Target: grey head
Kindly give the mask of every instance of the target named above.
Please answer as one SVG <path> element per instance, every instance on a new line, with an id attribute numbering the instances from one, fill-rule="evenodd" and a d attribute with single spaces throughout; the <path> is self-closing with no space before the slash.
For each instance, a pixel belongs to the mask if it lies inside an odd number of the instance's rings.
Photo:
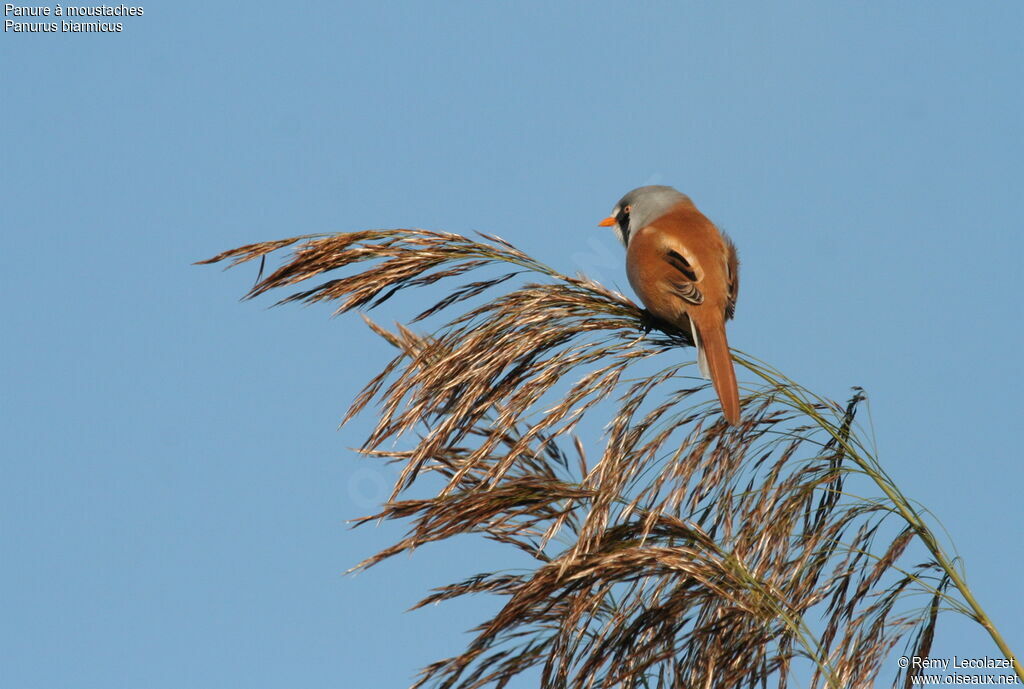
<path id="1" fill-rule="evenodd" d="M 688 197 L 672 187 L 661 185 L 651 185 L 636 188 L 624 195 L 616 205 L 610 216 L 600 223 L 601 226 L 613 226 L 622 243 L 627 246 L 631 233 L 643 228 L 659 218 L 681 202 L 690 202 Z"/>

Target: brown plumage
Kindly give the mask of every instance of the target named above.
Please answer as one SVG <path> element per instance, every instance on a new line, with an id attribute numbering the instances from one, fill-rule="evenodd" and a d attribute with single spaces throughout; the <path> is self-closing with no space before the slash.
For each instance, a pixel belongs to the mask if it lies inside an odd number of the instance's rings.
<path id="1" fill-rule="evenodd" d="M 698 362 L 703 375 L 711 379 L 726 418 L 731 425 L 740 421 L 739 395 L 725 328 L 725 321 L 732 317 L 738 292 L 738 260 L 734 244 L 695 207 L 688 197 L 669 187 L 651 186 L 633 190 L 620 201 L 613 212 L 601 225 L 615 227 L 627 250 L 626 266 L 629 282 L 645 306 L 655 317 L 692 332 L 698 352 Z"/>

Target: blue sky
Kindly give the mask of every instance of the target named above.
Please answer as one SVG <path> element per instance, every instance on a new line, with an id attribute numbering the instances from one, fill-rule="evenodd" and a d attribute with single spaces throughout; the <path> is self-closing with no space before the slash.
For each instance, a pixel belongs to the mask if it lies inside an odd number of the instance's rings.
<path id="1" fill-rule="evenodd" d="M 593 228 L 624 191 L 648 182 L 676 185 L 734 237 L 743 259 L 743 290 L 729 339 L 824 395 L 844 399 L 853 384 L 867 388 L 881 460 L 899 484 L 938 515 L 965 559 L 970 584 L 1013 646 L 1024 649 L 1022 463 L 1020 450 L 1022 193 L 1024 52 L 1021 3 L 412 3 L 181 3 L 149 5 L 118 34 L 4 34 L 0 40 L 0 214 L 3 302 L 0 528 L 0 685 L 7 687 L 402 687 L 422 665 L 457 651 L 494 603 L 474 600 L 403 614 L 427 589 L 467 575 L 466 564 L 501 556 L 492 547 L 462 540 L 419 551 L 353 578 L 340 573 L 400 535 L 393 525 L 349 531 L 344 521 L 368 513 L 386 493 L 388 472 L 352 458 L 368 420 L 335 430 L 350 399 L 387 355 L 355 315 L 331 320 L 325 307 L 265 309 L 269 301 L 238 304 L 255 271 L 192 267 L 191 262 L 244 243 L 305 233 L 408 226 L 497 233 L 564 272 L 581 271 L 628 292 L 616 239 Z M 948 616 L 934 655 L 994 656 L 995 646 L 976 628 Z M 400 303 L 375 315 L 384 323 L 404 315 Z"/>

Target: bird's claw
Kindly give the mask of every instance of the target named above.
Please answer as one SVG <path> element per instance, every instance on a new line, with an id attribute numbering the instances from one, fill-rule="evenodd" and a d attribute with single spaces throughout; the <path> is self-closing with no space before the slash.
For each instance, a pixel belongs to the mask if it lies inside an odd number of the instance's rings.
<path id="1" fill-rule="evenodd" d="M 640 330 L 644 335 L 648 335 L 656 327 L 654 323 L 654 316 L 645 308 L 641 310 L 641 315 Z"/>

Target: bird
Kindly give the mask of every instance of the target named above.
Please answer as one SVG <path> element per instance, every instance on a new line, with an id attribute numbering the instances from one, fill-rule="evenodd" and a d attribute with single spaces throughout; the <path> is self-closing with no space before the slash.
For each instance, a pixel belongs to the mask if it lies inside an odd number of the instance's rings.
<path id="1" fill-rule="evenodd" d="M 697 352 L 697 361 L 702 376 L 711 380 L 727 423 L 737 425 L 740 421 L 740 402 L 737 384 L 724 323 L 733 317 L 739 288 L 739 260 L 733 241 L 699 211 L 689 197 L 670 186 L 650 185 L 634 189 L 621 198 L 608 217 L 598 224 L 602 227 L 613 227 L 626 250 L 626 270 L 629 283 L 648 311 L 657 318 L 691 333 Z"/>

